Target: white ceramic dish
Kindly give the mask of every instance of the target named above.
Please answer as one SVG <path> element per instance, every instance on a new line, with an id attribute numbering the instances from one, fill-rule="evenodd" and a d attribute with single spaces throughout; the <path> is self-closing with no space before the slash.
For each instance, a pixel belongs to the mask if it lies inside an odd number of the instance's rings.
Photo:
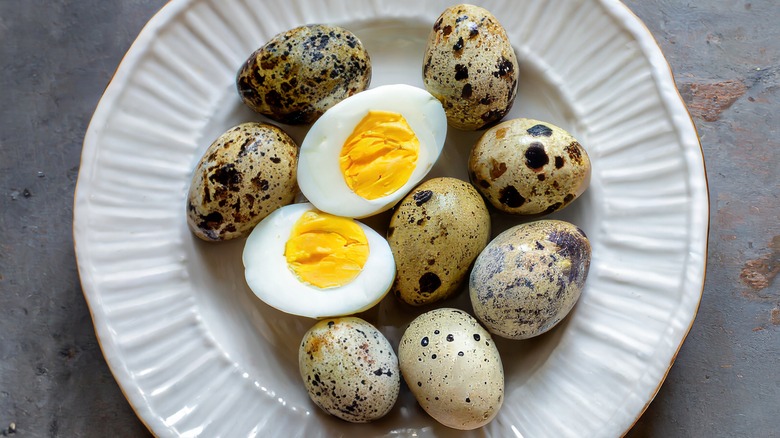
<path id="1" fill-rule="evenodd" d="M 242 241 L 214 244 L 199 242 L 187 231 L 183 203 L 194 164 L 213 139 L 236 122 L 261 119 L 241 105 L 235 90 L 234 77 L 241 62 L 274 34 L 304 23 L 325 22 L 347 26 L 365 42 L 373 61 L 373 85 L 400 82 L 421 86 L 421 58 L 429 28 L 450 1 L 351 1 L 176 0 L 166 5 L 146 26 L 122 62 L 95 113 L 86 136 L 75 201 L 74 235 L 82 284 L 105 357 L 128 400 L 151 431 L 160 436 L 461 436 L 428 418 L 405 390 L 393 411 L 380 422 L 354 426 L 324 415 L 309 400 L 297 374 L 297 342 L 314 321 L 282 314 L 258 301 L 244 284 L 241 260 Z M 694 127 L 676 90 L 667 64 L 648 30 L 626 7 L 614 0 L 480 1 L 504 23 L 521 62 L 519 95 L 509 117 L 525 116 L 549 121 L 571 131 L 588 150 L 594 166 L 590 189 L 557 216 L 578 224 L 591 236 L 594 256 L 585 292 L 570 317 L 549 334 L 527 342 L 498 342 L 506 372 L 506 402 L 493 423 L 463 436 L 619 436 L 629 429 L 655 395 L 696 315 L 704 277 L 708 223 L 708 201 L 702 153 Z M 432 174 L 466 177 L 464 159 L 477 134 L 450 131 L 445 151 Z M 391 296 L 365 315 L 395 343 L 412 315 L 400 311 Z M 496 218 L 496 232 L 517 219 Z M 289 132 L 300 142 L 306 128 L 294 128 Z M 468 306 L 462 295 L 448 305 Z"/>

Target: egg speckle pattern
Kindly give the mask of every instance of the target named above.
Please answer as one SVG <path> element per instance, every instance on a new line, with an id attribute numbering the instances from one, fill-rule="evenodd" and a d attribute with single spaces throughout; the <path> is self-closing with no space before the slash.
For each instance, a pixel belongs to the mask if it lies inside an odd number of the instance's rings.
<path id="1" fill-rule="evenodd" d="M 447 8 L 436 21 L 430 34 L 423 61 L 423 77 L 426 89 L 442 101 L 450 124 L 456 128 L 466 130 L 480 129 L 503 118 L 510 110 L 516 96 L 518 76 L 518 62 L 505 30 L 490 12 L 478 6 L 462 4 Z"/>
<path id="2" fill-rule="evenodd" d="M 387 414 L 395 404 L 400 388 L 400 376 L 397 356 L 388 340 L 371 324 L 356 316 L 322 320 L 312 327 L 304 336 L 299 349 L 299 370 L 307 391 L 312 401 L 326 412 L 349 422 L 362 423 L 375 420 Z"/>
<path id="3" fill-rule="evenodd" d="M 537 120 L 520 118 L 503 122 L 487 130 L 472 148 L 468 164 L 471 181 L 493 206 L 504 212 L 522 215 L 538 215 L 551 213 L 567 206 L 586 190 L 590 182 L 591 164 L 587 153 L 577 140 L 564 130 L 552 124 Z"/>
<path id="4" fill-rule="evenodd" d="M 371 78 L 371 65 L 369 55 L 358 38 L 348 30 L 335 26 L 317 24 L 297 27 L 277 35 L 250 56 L 239 71 L 237 77 L 237 87 L 242 100 L 252 109 L 282 123 L 295 124 L 309 123 L 315 120 L 336 103 L 345 98 L 368 88 Z"/>
<path id="5" fill-rule="evenodd" d="M 491 241 L 476 260 L 470 277 L 469 286 L 470 299 L 476 316 L 492 333 L 510 339 L 525 339 L 539 335 L 551 329 L 569 313 L 579 298 L 588 274 L 591 257 L 590 243 L 582 230 L 567 222 L 555 220 L 540 220 L 516 226 L 504 232 Z"/>
<path id="6" fill-rule="evenodd" d="M 490 239 L 490 216 L 483 199 L 471 184 L 455 178 L 433 178 L 421 184 L 406 196 L 397 207 L 391 219 L 388 231 L 388 242 L 393 252 L 397 267 L 397 276 L 391 291 L 406 304 L 417 305 L 430 304 L 448 297 L 457 292 L 471 265 Z"/>
<path id="7" fill-rule="evenodd" d="M 401 340 L 398 352 L 400 368 L 405 381 L 421 407 L 432 417 L 446 426 L 463 430 L 475 429 L 489 423 L 502 407 L 504 395 L 504 373 L 499 353 L 489 333 L 470 315 L 462 310 L 450 308 L 440 308 L 424 313 L 411 322 Z"/>
<path id="8" fill-rule="evenodd" d="M 296 176 L 299 150 L 297 144 L 283 131 L 274 125 L 252 122 L 247 122 L 231 128 L 215 140 L 205 152 L 194 171 L 187 198 L 187 222 L 192 232 L 198 237 L 207 241 L 224 241 L 248 235 L 256 224 L 276 209 L 292 202 L 296 192 Z"/>

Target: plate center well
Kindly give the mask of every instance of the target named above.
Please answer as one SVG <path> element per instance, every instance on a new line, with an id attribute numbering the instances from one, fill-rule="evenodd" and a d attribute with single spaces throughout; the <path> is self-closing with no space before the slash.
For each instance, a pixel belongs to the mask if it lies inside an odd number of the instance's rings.
<path id="1" fill-rule="evenodd" d="M 241 259 L 244 240 L 212 244 L 201 242 L 192 236 L 183 236 L 191 256 L 188 267 L 202 320 L 225 355 L 255 384 L 291 407 L 300 406 L 305 409 L 311 406 L 298 374 L 297 356 L 300 339 L 315 320 L 285 314 L 262 303 L 246 286 Z M 372 87 L 400 82 L 423 88 L 422 61 L 430 27 L 428 22 L 381 19 L 341 24 L 354 32 L 366 46 L 372 61 Z M 527 117 L 545 120 L 570 130 L 577 124 L 571 107 L 554 86 L 546 80 L 538 67 L 520 58 L 518 95 L 508 118 Z M 560 337 L 552 333 L 535 342 L 499 342 L 508 379 L 524 381 L 532 370 L 541 365 Z M 224 95 L 204 130 L 200 144 L 201 152 L 219 135 L 232 126 L 245 121 L 269 121 L 243 106 L 234 86 L 224 86 Z M 444 150 L 428 177 L 448 176 L 468 180 L 466 163 L 471 147 L 484 131 L 468 132 L 450 128 Z M 398 342 L 406 324 L 426 309 L 403 309 L 389 296 L 379 305 L 361 316 L 378 326 L 395 346 Z M 587 217 L 588 206 L 592 201 L 586 193 L 558 216 L 577 224 L 591 221 Z M 513 225 L 527 220 L 496 214 L 494 218 L 493 235 Z M 471 311 L 465 289 L 456 297 L 436 306 L 458 307 Z M 309 128 L 281 126 L 300 144 Z M 412 412 L 416 412 L 413 399 L 406 398 L 399 401 Z M 381 228 L 386 219 L 369 221 L 370 225 Z"/>

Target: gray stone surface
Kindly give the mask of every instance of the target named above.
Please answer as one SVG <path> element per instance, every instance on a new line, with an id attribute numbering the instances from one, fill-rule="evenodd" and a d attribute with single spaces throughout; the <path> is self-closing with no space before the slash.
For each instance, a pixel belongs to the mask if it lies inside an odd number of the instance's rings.
<path id="1" fill-rule="evenodd" d="M 96 0 L 0 0 L 0 237 L 0 436 L 39 437 L 133 437 L 149 435 L 120 392 L 102 357 L 79 284 L 72 244 L 72 196 L 77 176 L 83 136 L 92 113 L 116 66 L 146 21 L 165 3 L 161 0 L 100 1 Z M 780 115 L 780 4 L 774 0 L 738 1 L 628 0 L 627 5 L 648 25 L 669 60 L 678 84 L 699 129 L 708 170 L 711 201 L 711 224 L 707 279 L 699 313 L 689 335 L 655 400 L 627 436 L 632 437 L 780 437 L 780 282 L 773 279 L 780 269 L 779 137 Z"/>
<path id="2" fill-rule="evenodd" d="M 754 1 L 636 1 L 626 2 L 652 31 L 671 65 L 679 88 L 697 124 L 707 166 L 711 205 L 708 267 L 704 293 L 696 321 L 657 397 L 629 436 L 780 437 L 780 281 L 773 279 L 780 269 L 780 140 L 778 136 L 780 125 L 780 5 L 776 0 Z"/>

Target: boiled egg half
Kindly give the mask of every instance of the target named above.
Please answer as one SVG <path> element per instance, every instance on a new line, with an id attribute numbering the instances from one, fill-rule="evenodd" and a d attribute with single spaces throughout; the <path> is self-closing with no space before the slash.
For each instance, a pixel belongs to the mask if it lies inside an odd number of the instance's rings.
<path id="1" fill-rule="evenodd" d="M 426 176 L 440 155 L 446 137 L 447 125 L 446 115 L 440 102 L 425 90 L 408 85 L 398 84 L 382 86 L 361 92 L 343 100 L 328 110 L 314 123 L 301 145 L 297 174 L 300 190 L 312 204 L 322 211 L 341 216 L 359 218 L 370 216 L 388 209 L 394 205 Z"/>
<path id="2" fill-rule="evenodd" d="M 276 210 L 255 227 L 247 239 L 243 253 L 246 281 L 251 290 L 265 303 L 287 313 L 313 318 L 332 317 L 354 314 L 372 307 L 384 297 L 394 281 L 396 268 L 392 252 L 386 240 L 370 227 L 355 220 L 322 212 L 309 203 L 287 205 Z"/>

